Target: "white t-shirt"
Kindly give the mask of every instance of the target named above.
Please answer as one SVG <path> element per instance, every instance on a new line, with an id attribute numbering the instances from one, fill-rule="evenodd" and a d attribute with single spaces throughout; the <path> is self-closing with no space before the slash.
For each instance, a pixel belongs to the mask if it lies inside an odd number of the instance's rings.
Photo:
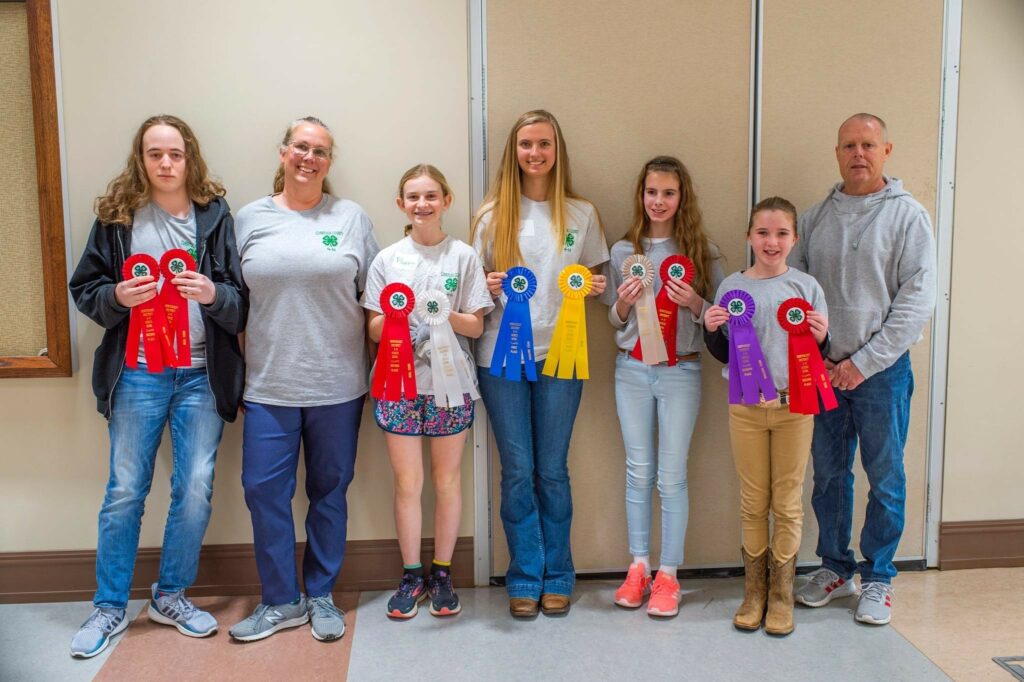
<path id="1" fill-rule="evenodd" d="M 489 312 L 494 306 L 487 288 L 482 266 L 476 252 L 467 244 L 450 236 L 433 246 L 418 245 L 409 235 L 398 242 L 380 251 L 370 266 L 361 304 L 366 309 L 381 313 L 380 294 L 386 285 L 399 281 L 410 286 L 417 297 L 423 292 L 433 289 L 444 291 L 448 296 L 452 312 L 473 313 L 482 310 Z M 425 340 L 416 347 L 415 361 L 417 393 L 421 395 L 431 394 L 433 388 L 430 356 L 428 351 L 429 343 Z M 468 339 L 455 334 L 471 368 L 473 362 Z M 421 324 L 417 312 L 410 315 L 410 326 Z"/>
<path id="2" fill-rule="evenodd" d="M 540 361 L 546 358 L 563 299 L 557 283 L 560 271 L 568 265 L 579 264 L 589 268 L 605 263 L 609 257 L 608 248 L 600 228 L 595 208 L 588 201 L 571 199 L 567 203 L 566 237 L 564 244 L 556 244 L 551 225 L 551 210 L 549 202 L 535 202 L 523 196 L 520 203 L 519 247 L 526 267 L 534 273 L 538 281 L 537 291 L 529 302 L 536 360 Z M 490 367 L 504 307 L 499 299 L 492 313 L 485 318 L 485 329 L 476 346 L 476 359 L 479 366 Z M 482 239 L 487 232 L 490 215 L 485 215 L 481 220 L 474 245 L 488 271 L 494 271 L 491 243 L 484 247 Z"/>

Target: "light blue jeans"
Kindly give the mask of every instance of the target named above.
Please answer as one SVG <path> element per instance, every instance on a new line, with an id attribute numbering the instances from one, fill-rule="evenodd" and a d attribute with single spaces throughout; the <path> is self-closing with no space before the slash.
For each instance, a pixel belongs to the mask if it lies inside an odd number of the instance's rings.
<path id="1" fill-rule="evenodd" d="M 101 607 L 126 608 L 133 576 L 145 501 L 151 486 L 156 455 L 165 426 L 169 421 L 172 445 L 171 501 L 165 526 L 158 585 L 160 591 L 173 592 L 190 586 L 195 579 L 202 540 L 210 517 L 215 458 L 224 424 L 217 412 L 205 369 L 167 369 L 156 375 L 145 370 L 125 367 L 113 395 L 109 429 L 111 445 L 109 480 L 100 514 L 96 564 L 97 588 L 93 605 Z"/>
<path id="2" fill-rule="evenodd" d="M 684 543 L 688 520 L 688 493 L 687 470 L 688 453 L 701 399 L 701 363 L 697 361 L 652 366 L 619 352 L 616 362 L 615 381 L 616 403 L 626 455 L 626 508 L 629 550 L 635 556 L 649 555 L 652 508 L 652 490 L 656 481 L 661 502 L 662 530 L 661 565 L 678 566 L 683 563 Z"/>

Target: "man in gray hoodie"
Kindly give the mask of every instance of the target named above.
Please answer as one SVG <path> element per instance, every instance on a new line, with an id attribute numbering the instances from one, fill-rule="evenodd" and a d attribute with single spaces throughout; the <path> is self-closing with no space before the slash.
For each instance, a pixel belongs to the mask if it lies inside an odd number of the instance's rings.
<path id="1" fill-rule="evenodd" d="M 797 601 L 813 608 L 858 592 L 852 578 L 856 571 L 861 577 L 861 592 L 855 616 L 861 622 L 884 625 L 891 620 L 893 559 L 904 528 L 906 487 L 903 458 L 908 429 L 913 380 L 908 350 L 920 337 L 934 309 L 936 255 L 932 227 L 926 210 L 904 189 L 901 180 L 884 175 L 884 166 L 892 151 L 884 122 L 875 115 L 861 113 L 848 118 L 839 129 L 836 155 L 842 179 L 822 202 L 808 209 L 799 220 L 800 239 L 790 256 L 790 264 L 816 277 L 824 290 L 830 314 L 831 348 L 826 362 L 840 406 L 816 416 L 812 448 L 814 472 L 813 506 L 820 530 L 816 551 L 823 564 L 795 594 Z M 871 489 L 859 546 L 865 560 L 857 563 L 850 547 L 854 488 L 853 463 L 858 444 Z"/>

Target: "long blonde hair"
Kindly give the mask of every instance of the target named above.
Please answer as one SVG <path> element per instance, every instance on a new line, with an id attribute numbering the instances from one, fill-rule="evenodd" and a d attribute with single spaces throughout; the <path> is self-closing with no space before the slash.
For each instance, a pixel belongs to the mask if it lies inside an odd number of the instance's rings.
<path id="1" fill-rule="evenodd" d="M 206 206 L 215 199 L 225 195 L 226 191 L 220 183 L 210 178 L 208 168 L 202 156 L 198 140 L 189 126 L 181 119 L 172 115 L 161 114 L 146 119 L 139 127 L 133 139 L 132 146 L 124 168 L 108 185 L 104 194 L 95 199 L 94 211 L 101 222 L 108 224 L 120 224 L 131 227 L 134 213 L 150 200 L 151 188 L 144 162 L 143 138 L 146 131 L 156 125 L 167 125 L 179 131 L 184 142 L 186 182 L 185 189 L 191 201 L 200 206 Z"/>
<path id="2" fill-rule="evenodd" d="M 323 121 L 316 117 L 312 116 L 306 116 L 294 120 L 290 123 L 284 135 L 280 146 L 282 150 L 291 143 L 296 128 L 303 124 L 311 124 L 321 127 L 328 135 L 331 141 L 330 155 L 333 159 L 335 148 L 335 141 L 333 133 L 330 129 Z M 284 188 L 284 166 L 282 162 L 276 170 L 273 182 L 273 193 L 278 194 L 282 192 Z M 333 194 L 332 188 L 327 177 L 323 177 L 322 192 L 326 194 Z"/>
<path id="3" fill-rule="evenodd" d="M 442 195 L 446 198 L 451 197 L 454 201 L 454 195 L 448 182 L 442 172 L 434 166 L 430 164 L 417 164 L 406 171 L 401 178 L 398 187 L 397 198 L 404 199 L 404 185 L 409 181 L 418 178 L 422 176 L 426 176 L 438 183 L 442 191 Z M 412 224 L 407 224 L 404 228 L 404 234 L 409 235 L 412 229 Z"/>
<path id="4" fill-rule="evenodd" d="M 551 229 L 557 245 L 563 244 L 566 236 L 568 217 L 568 199 L 584 200 L 572 190 L 570 165 L 564 137 L 557 121 L 552 114 L 544 110 L 532 110 L 521 115 L 513 126 L 507 139 L 496 177 L 474 218 L 471 230 L 471 242 L 475 240 L 482 219 L 489 214 L 490 218 L 480 241 L 492 247 L 492 264 L 496 271 L 504 271 L 516 265 L 522 264 L 522 256 L 518 242 L 519 214 L 522 180 L 516 149 L 518 131 L 525 126 L 540 123 L 549 123 L 554 130 L 556 155 L 553 171 L 548 174 L 548 189 L 547 198 L 551 205 Z"/>
<path id="5" fill-rule="evenodd" d="M 625 238 L 632 244 L 635 253 L 643 254 L 641 240 L 650 236 L 650 220 L 644 208 L 644 193 L 648 174 L 654 172 L 670 173 L 676 175 L 680 188 L 680 202 L 674 217 L 672 235 L 677 245 L 678 252 L 687 256 L 694 262 L 696 271 L 693 287 L 701 297 L 706 299 L 711 293 L 710 273 L 713 260 L 709 246 L 710 241 L 705 232 L 701 213 L 691 177 L 685 165 L 673 156 L 657 156 L 645 163 L 637 179 L 634 201 L 634 220 Z"/>

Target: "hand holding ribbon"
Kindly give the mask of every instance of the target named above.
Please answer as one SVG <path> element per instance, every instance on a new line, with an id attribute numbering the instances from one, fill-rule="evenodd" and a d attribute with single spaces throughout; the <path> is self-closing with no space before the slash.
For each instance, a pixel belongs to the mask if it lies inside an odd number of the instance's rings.
<path id="1" fill-rule="evenodd" d="M 509 269 L 504 279 L 500 280 L 502 291 L 507 299 L 502 317 L 490 367 L 490 373 L 494 376 L 503 376 L 507 379 L 517 381 L 521 380 L 521 367 L 529 381 L 537 381 L 537 377 L 529 300 L 536 292 L 537 282 L 535 275 L 527 268 L 518 266 Z"/>
<path id="2" fill-rule="evenodd" d="M 559 275 L 558 284 L 564 298 L 556 323 L 548 355 L 542 373 L 548 376 L 556 376 L 561 379 L 572 379 L 574 371 L 577 379 L 589 379 L 589 371 L 584 298 L 589 294 L 591 287 L 591 272 L 582 265 L 574 264 L 564 268 Z"/>
<path id="3" fill-rule="evenodd" d="M 790 402 L 790 412 L 802 414 L 816 414 L 820 412 L 818 401 L 819 393 L 826 410 L 837 408 L 837 400 L 833 391 L 817 342 L 812 333 L 809 316 L 814 310 L 809 302 L 801 298 L 794 297 L 783 302 L 777 310 L 777 321 L 788 334 L 788 355 Z"/>
<path id="4" fill-rule="evenodd" d="M 428 327 L 433 391 L 436 404 L 440 407 L 454 407 L 464 405 L 466 393 L 474 400 L 479 397 L 473 378 L 472 369 L 468 363 L 449 320 L 451 305 L 447 295 L 441 290 L 429 290 L 420 294 L 416 301 L 416 312 L 422 321 L 420 328 Z"/>
<path id="5" fill-rule="evenodd" d="M 168 357 L 169 363 L 176 367 L 191 367 L 190 331 L 189 327 L 188 302 L 171 280 L 187 271 L 195 271 L 196 265 L 191 255 L 183 249 L 171 249 L 164 253 L 160 262 L 160 267 L 164 280 L 160 295 L 164 308 L 172 341 L 172 346 L 176 344 L 177 350 L 172 362 Z"/>
<path id="6" fill-rule="evenodd" d="M 139 303 L 131 308 L 127 341 L 125 363 L 129 368 L 138 368 L 140 336 L 148 371 L 152 373 L 162 373 L 165 363 L 173 367 L 175 354 L 171 345 L 170 332 L 163 306 L 162 297 L 156 296 Z M 160 270 L 159 265 L 155 259 L 145 254 L 136 254 L 128 258 L 123 265 L 122 272 L 123 279 L 128 280 L 138 277 L 149 277 L 158 278 Z"/>
<path id="7" fill-rule="evenodd" d="M 778 397 L 773 378 L 759 343 L 752 321 L 756 308 L 753 298 L 746 291 L 735 289 L 725 293 L 719 303 L 729 314 L 729 398 L 731 404 L 759 404 L 762 395 L 767 402 Z"/>
<path id="8" fill-rule="evenodd" d="M 374 398 L 396 401 L 403 397 L 413 401 L 417 395 L 413 351 L 408 322 L 408 317 L 415 308 L 415 297 L 411 288 L 401 282 L 394 282 L 384 287 L 380 296 L 380 305 L 385 319 L 383 325 L 377 361 L 372 382 L 371 393 Z"/>
<path id="9" fill-rule="evenodd" d="M 666 361 L 669 366 L 674 366 L 677 362 L 676 350 L 677 324 L 679 309 L 679 305 L 670 298 L 669 282 L 682 282 L 688 284 L 693 281 L 695 274 L 693 263 L 689 258 L 681 254 L 676 254 L 666 258 L 662 263 L 660 270 L 660 276 L 662 284 L 655 301 L 658 322 L 666 351 Z M 638 359 L 643 359 L 639 343 L 634 349 L 631 354 Z"/>
<path id="10" fill-rule="evenodd" d="M 642 254 L 635 254 L 623 260 L 622 273 L 624 278 L 634 277 L 640 282 L 642 289 L 639 298 L 634 305 L 638 327 L 639 338 L 630 355 L 647 364 L 656 365 L 669 359 L 660 324 L 653 291 L 654 275 L 654 267 L 650 260 Z"/>

